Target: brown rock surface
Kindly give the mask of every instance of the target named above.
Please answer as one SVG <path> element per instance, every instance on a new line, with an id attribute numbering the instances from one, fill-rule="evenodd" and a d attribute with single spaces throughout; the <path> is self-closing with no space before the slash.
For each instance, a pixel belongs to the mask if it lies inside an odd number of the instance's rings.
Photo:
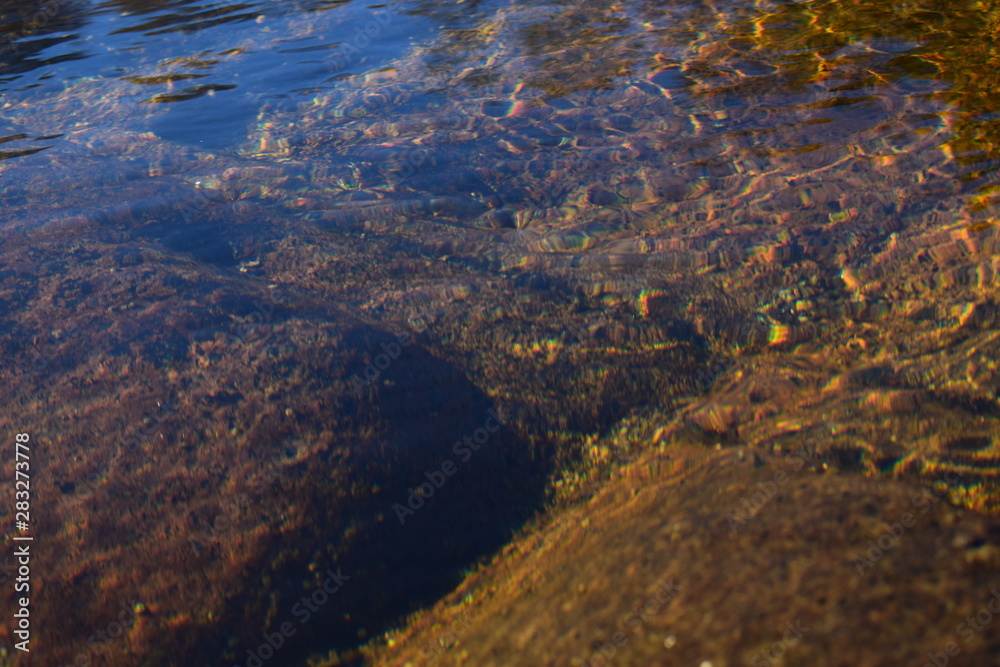
<path id="1" fill-rule="evenodd" d="M 31 434 L 33 588 L 30 593 L 35 645 L 46 664 L 68 664 L 81 655 L 98 665 L 164 665 L 183 655 L 186 665 L 238 660 L 291 615 L 295 602 L 324 582 L 330 569 L 350 577 L 333 603 L 285 644 L 284 661 L 337 637 L 349 644 L 368 626 L 408 611 L 415 602 L 447 590 L 456 570 L 483 551 L 495 548 L 537 503 L 544 465 L 531 466 L 532 452 L 506 428 L 490 421 L 491 403 L 457 371 L 410 340 L 369 326 L 340 309 L 255 285 L 149 249 L 134 248 L 135 262 L 119 263 L 121 247 L 76 239 L 25 240 L 15 235 L 0 242 L 8 271 L 4 293 L 25 303 L 7 322 L 2 347 L 18 364 L 3 367 L 3 431 Z M 462 472 L 433 492 L 434 509 L 415 514 L 402 526 L 391 509 L 450 458 L 461 462 Z M 457 460 L 452 447 L 487 424 L 494 426 L 486 442 Z M 124 638 L 97 635 L 128 610 L 141 611 Z M 355 392 L 350 376 L 363 376 L 368 363 L 380 364 L 376 379 Z M 14 588 L 5 586 L 3 597 L 13 608 Z"/>
<path id="2" fill-rule="evenodd" d="M 955 157 L 981 127 L 931 95 L 914 93 L 891 51 L 850 48 L 857 35 L 830 35 L 840 4 L 786 3 L 768 23 L 748 3 L 587 3 L 515 6 L 407 55 L 403 63 L 296 105 L 264 106 L 240 154 L 214 155 L 123 128 L 125 82 L 86 81 L 6 112 L 82 145 L 78 156 L 62 147 L 0 166 L 19 185 L 4 189 L 0 265 L 1 433 L 32 433 L 36 572 L 33 615 L 43 653 L 0 661 L 132 665 L 240 663 L 338 568 L 350 579 L 270 664 L 341 650 L 329 662 L 574 665 L 620 636 L 611 664 L 754 664 L 799 619 L 809 630 L 774 664 L 919 664 L 954 640 L 962 650 L 948 664 L 986 665 L 998 649 L 993 623 L 968 637 L 958 624 L 987 604 L 996 585 L 1000 409 L 997 204 L 984 172 Z M 453 444 L 482 428 L 491 407 L 505 416 L 507 426 L 401 526 L 392 507 L 456 456 Z M 415 340 L 358 394 L 351 381 L 404 333 Z M 857 560 L 909 511 L 915 520 L 864 573 Z M 907 35 L 920 44 L 931 30 L 949 64 L 949 42 L 908 2 Z M 672 578 L 678 594 L 639 622 L 627 616 Z M 991 87 L 965 83 L 960 70 L 946 78 L 974 109 Z M 443 601 L 359 653 L 361 644 L 457 586 Z M 83 104 L 104 126 L 88 136 L 71 114 Z M 130 609 L 136 620 L 121 638 L 98 635 Z M 799 468 L 780 454 L 805 447 L 810 461 Z M 866 4 L 882 23 L 897 7 Z M 733 531 L 726 515 L 743 510 L 746 523 Z M 456 170 L 456 159 L 472 154 L 478 163 Z M 162 113 L 146 108 L 128 127 Z M 845 79 L 860 94 L 845 100 Z"/>
<path id="3" fill-rule="evenodd" d="M 920 665 L 952 643 L 960 650 L 948 665 L 991 665 L 1000 647 L 1000 523 L 948 503 L 945 484 L 934 490 L 898 481 L 887 482 L 828 471 L 808 452 L 771 457 L 764 463 L 733 449 L 709 453 L 702 449 L 674 445 L 617 469 L 591 500 L 554 511 L 473 574 L 458 589 L 398 633 L 389 634 L 389 644 L 364 652 L 371 665 L 714 665 Z M 991 603 L 996 611 L 974 618 Z"/>

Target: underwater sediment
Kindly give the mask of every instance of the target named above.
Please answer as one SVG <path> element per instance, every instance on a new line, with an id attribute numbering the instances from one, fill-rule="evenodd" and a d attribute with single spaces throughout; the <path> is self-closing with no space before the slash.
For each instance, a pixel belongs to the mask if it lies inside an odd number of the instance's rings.
<path id="1" fill-rule="evenodd" d="M 37 536 L 32 616 L 45 664 L 244 664 L 273 648 L 268 664 L 512 664 L 781 664 L 900 664 L 945 652 L 951 664 L 983 664 L 998 648 L 988 623 L 965 621 L 991 603 L 997 568 L 997 225 L 993 106 L 950 63 L 960 47 L 971 71 L 992 61 L 960 38 L 970 24 L 994 25 L 975 5 L 950 8 L 955 25 L 931 23 L 918 7 L 862 5 L 853 24 L 831 6 L 638 3 L 622 7 L 588 3 L 507 6 L 466 20 L 371 71 L 331 73 L 353 83 L 258 106 L 238 146 L 208 149 L 163 137 L 169 103 L 149 96 L 206 64 L 183 58 L 149 64 L 142 80 L 84 79 L 6 107 L 0 287 L 3 431 L 32 433 Z M 214 54 L 219 68 L 237 68 L 253 41 Z M 304 39 L 331 25 L 293 16 L 288 26 Z M 86 109 L 91 126 L 78 126 L 73 110 Z M 7 664 L 30 664 L 9 650 Z"/>

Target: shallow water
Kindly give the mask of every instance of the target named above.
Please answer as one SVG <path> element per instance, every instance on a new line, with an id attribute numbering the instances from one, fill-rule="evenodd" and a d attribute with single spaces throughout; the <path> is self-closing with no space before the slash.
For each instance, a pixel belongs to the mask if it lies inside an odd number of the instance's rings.
<path id="1" fill-rule="evenodd" d="M 697 443 L 762 453 L 804 445 L 817 449 L 820 469 L 929 484 L 948 474 L 947 494 L 956 505 L 991 514 L 998 505 L 997 223 L 1000 206 L 1000 81 L 996 72 L 1000 10 L 994 3 L 658 2 L 403 2 L 372 6 L 348 1 L 275 3 L 109 2 L 6 3 L 0 14 L 0 301 L 6 433 L 27 431 L 39 443 L 36 482 L 43 619 L 58 612 L 53 590 L 69 590 L 77 611 L 39 631 L 37 649 L 56 665 L 98 652 L 86 639 L 119 604 L 147 610 L 123 638 L 101 646 L 106 664 L 175 664 L 177 654 L 212 664 L 239 662 L 318 574 L 337 563 L 358 572 L 325 626 L 309 625 L 281 654 L 288 665 L 329 649 L 350 650 L 450 591 L 476 559 L 496 552 L 532 514 L 562 500 L 564 478 L 622 464 L 658 448 Z M 505 426 L 438 502 L 437 515 L 395 532 L 396 504 L 484 421 L 492 408 Z M 278 482 L 271 495 L 244 490 L 269 469 Z M 189 575 L 207 594 L 201 598 L 176 591 Z M 13 635 L 0 630 L 14 665 Z M 615 434 L 639 433 L 626 448 Z"/>

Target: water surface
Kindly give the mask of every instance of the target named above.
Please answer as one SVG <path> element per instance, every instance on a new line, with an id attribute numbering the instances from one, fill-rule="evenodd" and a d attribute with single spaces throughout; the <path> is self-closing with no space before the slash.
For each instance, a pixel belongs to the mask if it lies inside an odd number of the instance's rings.
<path id="1" fill-rule="evenodd" d="M 30 429 L 38 440 L 39 530 L 51 536 L 40 550 L 53 591 L 84 581 L 75 613 L 38 634 L 54 665 L 94 652 L 87 635 L 123 600 L 141 599 L 145 619 L 105 650 L 108 664 L 170 664 L 177 652 L 212 664 L 239 663 L 318 574 L 337 563 L 356 566 L 356 593 L 346 586 L 328 625 L 310 624 L 282 654 L 287 665 L 326 649 L 350 650 L 452 589 L 475 559 L 495 552 L 532 513 L 577 492 L 579 471 L 608 470 L 659 448 L 695 444 L 764 454 L 807 445 L 818 451 L 816 469 L 931 484 L 948 474 L 947 494 L 957 505 L 988 513 L 995 510 L 1000 382 L 996 362 L 1000 113 L 996 70 L 998 10 L 994 3 L 640 2 L 623 3 L 93 2 L 7 3 L 0 18 L 0 300 L 7 432 Z M 394 508 L 455 453 L 451 446 L 481 427 L 490 409 L 505 421 L 501 437 L 405 529 Z M 190 572 L 210 595 L 198 600 L 175 591 Z M 278 487 L 239 502 L 268 469 Z M 48 596 L 36 613 L 56 613 Z"/>

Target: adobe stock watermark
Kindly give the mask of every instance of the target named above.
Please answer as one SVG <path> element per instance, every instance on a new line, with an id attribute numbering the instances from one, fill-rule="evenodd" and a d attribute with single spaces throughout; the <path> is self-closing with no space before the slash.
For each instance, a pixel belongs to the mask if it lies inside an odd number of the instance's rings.
<path id="1" fill-rule="evenodd" d="M 582 667 L 603 667 L 610 663 L 619 650 L 629 643 L 630 637 L 624 632 L 624 628 L 629 628 L 633 635 L 638 635 L 643 625 L 670 603 L 678 594 L 680 586 L 674 582 L 672 578 L 656 581 L 657 588 L 653 596 L 642 602 L 637 603 L 622 619 L 621 630 L 616 631 L 607 642 L 594 642 L 595 651 L 587 659 L 576 655 L 571 662 L 572 665 Z"/>
<path id="2" fill-rule="evenodd" d="M 193 551 L 197 553 L 212 544 L 220 542 L 224 534 L 232 528 L 239 514 L 253 505 L 251 497 L 245 493 L 240 493 L 234 500 L 223 506 L 223 510 L 216 515 L 211 525 L 204 531 L 189 539 L 189 543 Z M 280 471 L 273 464 L 258 476 L 251 487 L 251 491 L 258 501 L 262 499 L 267 486 L 280 476 Z"/>
<path id="3" fill-rule="evenodd" d="M 896 522 L 883 524 L 883 529 L 877 538 L 868 540 L 867 549 L 864 554 L 856 557 L 854 563 L 858 571 L 862 575 L 882 559 L 887 552 L 895 548 L 905 534 L 906 530 L 915 526 L 917 517 L 911 512 L 904 512 Z M 919 510 L 920 515 L 926 515 L 934 505 L 947 495 L 947 489 L 958 484 L 958 475 L 952 471 L 946 471 L 943 488 L 940 492 L 926 488 L 922 489 L 911 498 L 911 503 L 915 509 Z"/>
<path id="4" fill-rule="evenodd" d="M 255 310 L 247 316 L 247 321 L 239 323 L 236 327 L 234 333 L 229 335 L 233 342 L 241 342 L 251 335 L 255 329 L 270 322 L 276 307 L 276 301 L 272 299 L 267 299 L 256 301 L 254 305 Z"/>
<path id="5" fill-rule="evenodd" d="M 290 613 L 297 618 L 300 626 L 305 625 L 340 589 L 350 576 L 342 574 L 339 567 L 335 571 L 328 569 L 325 573 L 327 577 L 323 584 L 315 588 L 311 594 L 304 596 L 291 607 Z M 286 640 L 295 635 L 298 630 L 291 621 L 285 621 L 273 632 L 265 632 L 262 637 L 264 641 L 255 649 L 247 649 L 246 667 L 262 667 L 264 663 L 272 658 L 283 646 Z"/>
<path id="6" fill-rule="evenodd" d="M 143 419 L 143 423 L 136 434 L 126 442 L 125 447 L 112 455 L 103 465 L 99 465 L 93 472 L 84 479 L 73 485 L 73 494 L 64 498 L 67 502 L 78 504 L 97 491 L 103 481 L 113 468 L 118 459 L 125 453 L 135 452 L 143 442 L 152 437 L 158 432 L 160 426 L 174 411 L 173 405 L 166 401 L 157 401 L 157 410 Z"/>
<path id="7" fill-rule="evenodd" d="M 797 644 L 805 634 L 809 633 L 809 628 L 802 625 L 800 619 L 796 618 L 794 622 L 787 622 L 785 626 L 787 629 L 784 633 L 781 640 L 775 642 L 768 648 L 762 650 L 755 655 L 751 662 L 751 667 L 767 667 L 780 661 L 788 650 L 788 648 Z"/>
<path id="8" fill-rule="evenodd" d="M 343 44 L 334 55 L 333 71 L 340 71 L 353 62 L 354 58 L 359 55 L 370 46 L 373 38 L 377 37 L 392 20 L 393 13 L 390 9 L 384 8 L 373 11 L 374 20 L 370 20 L 363 26 L 355 26 L 352 40 Z"/>
<path id="9" fill-rule="evenodd" d="M 469 626 L 468 617 L 467 613 L 463 613 L 452 619 L 448 625 L 446 630 L 437 637 L 436 644 L 431 644 L 422 649 L 422 658 L 429 662 L 421 664 L 433 664 L 437 662 L 444 653 L 454 647 L 458 640 L 459 635 L 467 630 Z"/>
<path id="10" fill-rule="evenodd" d="M 406 518 L 413 515 L 424 506 L 426 500 L 431 498 L 459 469 L 451 459 L 445 459 L 438 469 L 425 471 L 424 475 L 428 481 L 421 484 L 417 487 L 408 489 L 409 494 L 405 505 L 398 503 L 392 504 L 392 510 L 396 513 L 401 525 L 405 525 Z M 505 422 L 495 410 L 491 409 L 487 411 L 488 416 L 482 427 L 475 429 L 471 435 L 467 435 L 453 444 L 452 451 L 463 463 L 468 462 L 476 451 L 488 442 L 490 435 L 498 431 Z"/>
<path id="11" fill-rule="evenodd" d="M 23 359 L 19 357 L 17 370 L 26 375 L 30 375 L 44 371 L 48 367 L 55 355 L 58 347 L 64 344 L 74 337 L 78 336 L 84 327 L 78 326 L 67 326 L 56 332 L 50 332 L 46 341 L 41 343 L 33 343 L 27 355 L 31 360 L 26 363 Z"/>
<path id="12" fill-rule="evenodd" d="M 737 509 L 726 516 L 727 521 L 732 533 L 736 533 L 760 512 L 777 494 L 779 489 L 789 481 L 790 477 L 784 470 L 779 469 L 774 472 L 772 480 L 759 482 L 754 485 L 759 488 L 754 492 L 742 498 Z M 814 460 L 816 456 L 815 445 L 793 452 L 789 452 L 784 459 L 784 463 L 790 464 L 794 472 L 801 470 L 810 460 Z"/>
<path id="13" fill-rule="evenodd" d="M 361 375 L 353 374 L 348 380 L 351 386 L 352 393 L 356 398 L 361 396 L 367 388 L 372 386 L 381 374 L 385 370 L 397 359 L 402 355 L 403 349 L 408 347 L 415 342 L 414 334 L 404 332 L 396 335 L 396 342 L 380 343 L 381 353 L 377 354 L 365 367 Z M 432 318 L 445 316 L 449 313 L 448 306 L 455 302 L 455 298 L 447 298 L 444 303 L 434 308 L 422 309 L 415 315 L 408 318 L 407 324 L 415 334 L 422 334 L 429 326 L 428 321 Z"/>
<path id="14" fill-rule="evenodd" d="M 272 323 L 274 314 L 278 305 L 285 303 L 283 299 L 269 297 L 255 300 L 252 311 L 243 316 L 243 320 L 228 330 L 219 331 L 223 327 L 214 327 L 187 332 L 187 340 L 192 343 L 198 343 L 212 341 L 216 335 L 221 335 L 221 343 L 225 345 L 237 345 L 250 339 L 259 328 Z"/>
<path id="15" fill-rule="evenodd" d="M 99 655 L 103 655 L 107 646 L 123 635 L 125 631 L 135 623 L 138 614 L 144 609 L 144 605 L 136 599 L 131 602 L 124 602 L 120 605 L 121 609 L 117 616 L 117 620 L 109 622 L 106 627 L 97 631 L 89 636 L 86 641 L 88 652 L 77 653 L 72 664 L 64 667 L 88 667 L 92 664 L 90 654 L 96 651 Z"/>
<path id="16" fill-rule="evenodd" d="M 969 616 L 956 626 L 955 632 L 966 644 L 972 641 L 978 633 L 982 633 L 992 621 L 994 614 L 1000 614 L 1000 591 L 994 588 L 990 591 L 992 596 L 983 607 L 978 610 L 975 616 Z M 922 667 L 946 667 L 952 658 L 960 655 L 961 649 L 956 642 L 949 642 L 943 647 L 943 651 L 927 653 L 928 661 Z"/>
<path id="17" fill-rule="evenodd" d="M 363 377 L 354 373 L 350 378 L 351 390 L 355 397 L 360 397 L 364 392 L 366 388 L 370 387 L 381 374 L 385 370 L 390 366 L 393 361 L 399 358 L 404 348 L 412 344 L 413 340 L 411 335 L 406 332 L 397 336 L 397 341 L 389 343 L 381 343 L 380 348 L 384 351 L 376 355 L 372 361 L 367 364 L 363 371 Z"/>
<path id="18" fill-rule="evenodd" d="M 51 21 L 58 13 L 61 5 L 68 4 L 71 0 L 51 0 L 39 8 L 30 18 L 24 21 L 20 30 L 6 35 L 6 42 L 0 48 L 0 55 L 12 51 L 16 53 L 19 49 L 17 40 L 32 36 Z"/>

